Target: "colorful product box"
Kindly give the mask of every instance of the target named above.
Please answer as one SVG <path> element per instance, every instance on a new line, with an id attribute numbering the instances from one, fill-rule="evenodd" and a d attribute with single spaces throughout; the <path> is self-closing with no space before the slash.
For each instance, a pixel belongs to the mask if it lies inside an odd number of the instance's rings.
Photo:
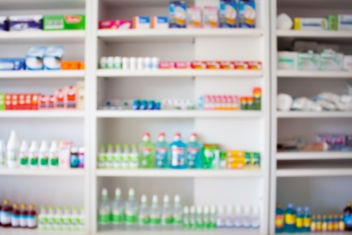
<path id="1" fill-rule="evenodd" d="M 261 110 L 261 105 L 262 89 L 259 87 L 254 87 L 253 90 L 253 97 L 254 99 L 252 109 L 255 110 Z"/>
<path id="2" fill-rule="evenodd" d="M 205 6 L 203 9 L 203 24 L 204 28 L 218 28 L 219 24 L 219 20 L 218 9 L 217 7 Z"/>
<path id="3" fill-rule="evenodd" d="M 199 7 L 191 6 L 187 8 L 187 28 L 201 28 L 202 26 L 202 9 Z"/>
<path id="4" fill-rule="evenodd" d="M 169 27 L 172 28 L 185 28 L 186 26 L 186 8 L 187 10 L 186 3 L 183 1 L 171 1 L 169 5 Z"/>
<path id="5" fill-rule="evenodd" d="M 8 18 L 4 16 L 0 16 L 0 31 L 7 31 L 8 29 Z"/>
<path id="6" fill-rule="evenodd" d="M 61 60 L 63 56 L 64 51 L 64 47 L 62 46 L 49 46 L 48 48 L 47 46 L 43 59 L 43 65 L 45 70 L 60 70 L 61 68 Z"/>
<path id="7" fill-rule="evenodd" d="M 24 110 L 26 109 L 25 100 L 25 94 L 19 94 L 18 97 L 18 109 L 20 110 Z"/>
<path id="8" fill-rule="evenodd" d="M 5 100 L 4 98 L 5 102 L 5 110 L 12 110 L 12 94 L 6 93 L 5 96 Z"/>
<path id="9" fill-rule="evenodd" d="M 344 55 L 341 53 L 337 53 L 332 50 L 325 50 L 321 53 L 320 54 L 320 70 L 331 71 L 339 71 L 343 69 L 344 65 Z"/>
<path id="10" fill-rule="evenodd" d="M 229 169 L 242 169 L 244 168 L 246 163 L 245 160 L 245 152 L 243 151 L 232 150 L 228 150 L 227 152 L 226 150 L 226 168 Z"/>
<path id="11" fill-rule="evenodd" d="M 262 62 L 260 61 L 248 61 L 248 69 L 253 70 L 262 70 Z"/>
<path id="12" fill-rule="evenodd" d="M 159 69 L 174 69 L 175 67 L 175 62 L 167 62 L 163 61 L 159 63 Z"/>
<path id="13" fill-rule="evenodd" d="M 207 70 L 208 69 L 220 69 L 220 62 L 216 61 L 206 61 Z"/>
<path id="14" fill-rule="evenodd" d="M 243 96 L 241 97 L 240 98 L 240 109 L 243 110 L 248 110 L 248 97 Z"/>
<path id="15" fill-rule="evenodd" d="M 236 70 L 244 70 L 248 69 L 248 62 L 244 61 L 235 61 L 233 62 Z"/>
<path id="16" fill-rule="evenodd" d="M 344 58 L 344 70 L 348 71 L 352 71 L 352 55 L 345 55 Z"/>
<path id="17" fill-rule="evenodd" d="M 47 109 L 48 101 L 48 97 L 45 95 L 40 95 L 39 98 L 39 108 L 40 110 Z"/>
<path id="18" fill-rule="evenodd" d="M 149 17 L 137 16 L 136 15 L 133 19 L 133 28 L 136 29 L 149 29 L 151 28 L 151 24 L 150 19 Z"/>
<path id="19" fill-rule="evenodd" d="M 46 49 L 44 46 L 33 46 L 31 47 L 30 47 L 26 55 L 26 69 L 29 70 L 43 70 L 44 65 L 43 64 L 43 59 Z"/>
<path id="20" fill-rule="evenodd" d="M 327 30 L 328 28 L 328 22 L 326 18 L 294 18 L 294 30 L 311 30 L 316 31 Z"/>
<path id="21" fill-rule="evenodd" d="M 331 14 L 333 15 L 328 15 L 327 19 L 328 21 L 328 30 L 335 31 L 339 30 L 338 29 L 338 15 L 336 14 Z"/>
<path id="22" fill-rule="evenodd" d="M 99 29 L 131 29 L 132 27 L 132 21 L 130 20 L 102 20 L 104 21 L 99 21 Z"/>
<path id="23" fill-rule="evenodd" d="M 235 28 L 237 25 L 237 5 L 235 0 L 220 0 L 220 28 Z"/>
<path id="24" fill-rule="evenodd" d="M 319 70 L 320 64 L 320 55 L 316 53 L 310 52 L 306 53 L 302 52 L 299 52 L 297 58 L 297 69 L 300 70 Z"/>
<path id="25" fill-rule="evenodd" d="M 78 81 L 76 87 L 77 85 L 77 109 L 82 110 L 84 110 L 85 106 L 85 85 L 84 81 Z"/>
<path id="26" fill-rule="evenodd" d="M 81 62 L 77 61 L 61 61 L 61 70 L 80 70 L 81 68 Z"/>
<path id="27" fill-rule="evenodd" d="M 43 19 L 42 15 L 29 15 L 27 16 L 10 16 L 9 19 L 9 31 L 38 31 L 42 30 L 43 26 L 43 22 L 42 19 Z"/>
<path id="28" fill-rule="evenodd" d="M 255 0 L 239 0 L 238 4 L 239 18 L 240 27 L 243 28 L 255 28 L 256 26 L 256 7 Z"/>
<path id="29" fill-rule="evenodd" d="M 204 144 L 202 158 L 202 167 L 205 169 L 213 169 L 218 167 L 220 162 L 220 147 L 217 145 Z"/>
<path id="30" fill-rule="evenodd" d="M 352 31 L 352 15 L 338 15 L 338 30 L 343 31 Z"/>
<path id="31" fill-rule="evenodd" d="M 5 110 L 5 94 L 4 93 L 0 93 L 0 110 Z"/>
<path id="32" fill-rule="evenodd" d="M 25 60 L 22 58 L 0 58 L 0 71 L 20 70 L 25 70 Z"/>
<path id="33" fill-rule="evenodd" d="M 73 86 L 70 86 L 65 88 L 65 107 L 69 109 L 76 109 L 77 107 L 77 87 Z"/>
<path id="34" fill-rule="evenodd" d="M 195 61 L 191 62 L 191 65 L 193 69 L 206 69 L 207 67 L 207 63 L 204 61 Z"/>
<path id="35" fill-rule="evenodd" d="M 160 16 L 155 16 L 151 18 L 151 25 L 153 29 L 168 29 L 169 27 L 168 17 Z"/>
<path id="36" fill-rule="evenodd" d="M 223 69 L 235 69 L 235 66 L 233 62 L 231 61 L 220 61 L 220 68 Z"/>
<path id="37" fill-rule="evenodd" d="M 297 52 L 285 51 L 280 51 L 282 52 L 278 52 L 278 69 L 287 70 L 297 70 L 298 53 Z"/>
<path id="38" fill-rule="evenodd" d="M 184 62 L 180 61 L 182 62 L 175 62 L 175 68 L 178 69 L 189 69 L 193 68 L 191 66 L 191 62 Z"/>
<path id="39" fill-rule="evenodd" d="M 65 91 L 62 89 L 58 89 L 56 90 L 55 91 L 55 95 L 54 93 L 55 99 L 55 108 L 60 109 L 64 109 L 65 107 Z"/>

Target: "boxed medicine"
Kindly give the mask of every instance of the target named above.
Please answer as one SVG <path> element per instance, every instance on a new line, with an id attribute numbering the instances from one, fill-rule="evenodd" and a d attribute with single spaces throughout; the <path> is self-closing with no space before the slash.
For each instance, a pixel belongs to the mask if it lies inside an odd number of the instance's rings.
<path id="1" fill-rule="evenodd" d="M 81 30 L 85 29 L 85 15 L 81 14 L 76 14 L 78 15 L 48 15 L 44 16 L 43 21 L 43 30 Z"/>
<path id="2" fill-rule="evenodd" d="M 333 71 L 339 71 L 343 69 L 344 63 L 344 56 L 342 53 L 338 53 L 332 50 L 325 50 L 321 53 L 320 54 L 320 70 Z"/>
<path id="3" fill-rule="evenodd" d="M 235 28 L 237 25 L 237 5 L 235 0 L 220 0 L 220 28 Z"/>
<path id="4" fill-rule="evenodd" d="M 278 69 L 285 70 L 297 70 L 298 58 L 298 53 L 296 52 L 284 51 L 280 51 L 282 52 L 278 52 Z"/>
<path id="5" fill-rule="evenodd" d="M 168 29 L 169 27 L 168 21 L 168 17 L 160 16 L 156 16 L 152 17 L 151 21 L 151 25 L 153 29 Z"/>
<path id="6" fill-rule="evenodd" d="M 186 3 L 183 1 L 171 1 L 169 5 L 169 27 L 172 28 L 185 28 L 186 26 L 186 9 L 187 11 Z"/>
<path id="7" fill-rule="evenodd" d="M 326 18 L 300 18 L 296 17 L 295 19 L 294 17 L 294 30 L 311 30 L 316 31 L 327 30 L 328 28 L 328 22 Z"/>
<path id="8" fill-rule="evenodd" d="M 297 58 L 297 66 L 298 70 L 319 70 L 320 64 L 320 55 L 316 53 L 310 52 L 299 52 Z"/>
<path id="9" fill-rule="evenodd" d="M 136 15 L 133 19 L 133 28 L 136 29 L 149 29 L 151 28 L 150 19 L 149 17 L 137 16 Z"/>

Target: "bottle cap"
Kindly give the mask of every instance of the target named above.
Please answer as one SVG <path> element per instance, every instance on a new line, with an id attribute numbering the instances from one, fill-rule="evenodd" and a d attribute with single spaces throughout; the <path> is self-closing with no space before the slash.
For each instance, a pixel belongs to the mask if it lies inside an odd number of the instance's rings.
<path id="1" fill-rule="evenodd" d="M 309 207 L 307 206 L 305 206 L 304 209 L 305 212 L 309 212 Z"/>
<path id="2" fill-rule="evenodd" d="M 83 153 L 84 155 L 85 152 L 85 148 L 83 147 L 79 147 L 79 153 Z"/>
<path id="3" fill-rule="evenodd" d="M 281 204 L 279 203 L 277 203 L 277 208 L 281 208 Z"/>
<path id="4" fill-rule="evenodd" d="M 6 198 L 3 202 L 3 204 L 7 205 L 8 203 L 9 205 L 9 200 L 6 200 Z"/>
<path id="5" fill-rule="evenodd" d="M 32 204 L 30 204 L 29 207 L 29 209 L 34 210 L 35 208 L 36 207 Z"/>
<path id="6" fill-rule="evenodd" d="M 196 212 L 195 206 L 191 206 L 190 209 L 190 213 L 193 214 Z"/>
<path id="7" fill-rule="evenodd" d="M 162 133 L 159 133 L 158 137 L 165 137 L 165 133 L 164 132 L 160 132 Z"/>
<path id="8" fill-rule="evenodd" d="M 76 147 L 72 147 L 71 149 L 71 153 L 78 153 L 78 148 Z"/>
<path id="9" fill-rule="evenodd" d="M 141 197 L 141 202 L 143 203 L 147 203 L 147 197 L 144 193 Z"/>
<path id="10" fill-rule="evenodd" d="M 21 204 L 21 209 L 26 209 L 27 205 L 26 207 L 26 204 Z"/>
<path id="11" fill-rule="evenodd" d="M 210 208 L 210 212 L 213 214 L 217 213 L 216 212 L 216 208 L 215 205 L 212 205 Z"/>
<path id="12" fill-rule="evenodd" d="M 293 204 L 291 203 L 289 203 L 288 206 L 288 208 L 293 208 Z"/>
<path id="13" fill-rule="evenodd" d="M 297 212 L 301 212 L 302 210 L 302 208 L 300 207 L 298 207 L 296 208 Z"/>
<path id="14" fill-rule="evenodd" d="M 13 209 L 18 209 L 18 204 L 14 203 L 16 204 L 13 204 Z"/>
<path id="15" fill-rule="evenodd" d="M 209 212 L 209 207 L 208 206 L 204 206 L 204 214 L 208 214 Z"/>
<path id="16" fill-rule="evenodd" d="M 231 215 L 233 213 L 233 209 L 232 205 L 227 205 L 226 207 L 226 211 L 228 215 Z"/>
<path id="17" fill-rule="evenodd" d="M 135 196 L 135 192 L 133 188 L 130 188 L 128 193 L 129 197 L 134 197 Z"/>

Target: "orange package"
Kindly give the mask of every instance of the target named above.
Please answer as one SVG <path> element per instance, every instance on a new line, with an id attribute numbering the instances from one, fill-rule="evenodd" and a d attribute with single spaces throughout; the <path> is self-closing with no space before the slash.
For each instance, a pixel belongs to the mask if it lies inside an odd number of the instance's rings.
<path id="1" fill-rule="evenodd" d="M 61 64 L 61 69 L 64 70 L 77 70 L 81 69 L 81 62 L 77 61 L 62 61 Z"/>
<path id="2" fill-rule="evenodd" d="M 229 169 L 243 169 L 245 165 L 245 152 L 243 151 L 231 150 L 227 150 L 226 153 L 226 168 Z"/>

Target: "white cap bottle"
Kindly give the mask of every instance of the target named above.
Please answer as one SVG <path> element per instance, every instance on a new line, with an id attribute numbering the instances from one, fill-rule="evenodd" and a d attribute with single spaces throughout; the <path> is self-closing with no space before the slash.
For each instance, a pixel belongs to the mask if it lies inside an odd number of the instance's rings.
<path id="1" fill-rule="evenodd" d="M 18 161 L 19 161 L 18 157 L 18 153 L 19 143 L 18 145 L 19 140 L 18 139 L 17 134 L 13 129 L 10 134 L 9 140 L 8 140 L 6 156 L 7 160 L 7 166 L 10 168 L 14 168 L 18 166 Z"/>
<path id="2" fill-rule="evenodd" d="M 28 148 L 29 150 L 28 145 L 26 141 L 22 141 L 20 149 L 19 156 L 20 167 L 24 168 L 28 167 L 28 155 L 29 153 Z"/>
<path id="3" fill-rule="evenodd" d="M 42 141 L 39 151 L 39 165 L 41 168 L 45 168 L 48 167 L 49 163 L 48 165 L 48 145 L 47 141 Z"/>
<path id="4" fill-rule="evenodd" d="M 6 163 L 6 157 L 5 153 L 6 149 L 5 148 L 5 144 L 3 140 L 0 140 L 0 167 L 5 167 Z"/>
<path id="5" fill-rule="evenodd" d="M 29 166 L 34 168 L 37 167 L 38 167 L 38 143 L 36 141 L 32 141 L 29 151 Z"/>
<path id="6" fill-rule="evenodd" d="M 55 168 L 59 166 L 58 146 L 56 141 L 52 141 L 51 146 L 49 152 L 49 166 L 53 168 Z"/>

